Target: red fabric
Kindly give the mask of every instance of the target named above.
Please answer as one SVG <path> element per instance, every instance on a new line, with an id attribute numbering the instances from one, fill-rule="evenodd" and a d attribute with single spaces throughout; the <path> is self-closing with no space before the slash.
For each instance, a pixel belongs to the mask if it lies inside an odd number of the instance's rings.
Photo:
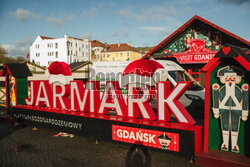
<path id="1" fill-rule="evenodd" d="M 60 62 L 56 61 L 52 63 L 51 63 L 49 67 L 48 68 L 49 73 L 53 75 L 57 75 L 61 74 L 67 76 L 71 76 L 72 74 L 71 70 L 68 64 L 64 62 Z"/>
<path id="2" fill-rule="evenodd" d="M 27 53 L 26 61 L 28 61 L 29 55 L 29 53 Z"/>
<path id="3" fill-rule="evenodd" d="M 153 60 L 144 59 L 140 59 L 135 61 L 134 61 L 129 64 L 125 69 L 123 73 L 123 76 L 129 74 L 138 74 L 138 75 L 151 77 L 157 69 L 161 68 L 165 68 L 162 65 L 157 62 Z"/>

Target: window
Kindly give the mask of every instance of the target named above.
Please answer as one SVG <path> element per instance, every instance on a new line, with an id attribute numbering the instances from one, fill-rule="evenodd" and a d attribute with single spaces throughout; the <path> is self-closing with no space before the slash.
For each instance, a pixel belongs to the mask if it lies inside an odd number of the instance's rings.
<path id="1" fill-rule="evenodd" d="M 76 42 L 76 46 L 77 48 L 77 44 Z"/>
<path id="2" fill-rule="evenodd" d="M 68 49 L 68 55 L 70 55 L 70 51 Z"/>
<path id="3" fill-rule="evenodd" d="M 120 53 L 120 57 L 122 57 L 123 53 Z"/>
<path id="4" fill-rule="evenodd" d="M 78 53 L 76 50 L 76 55 L 77 57 Z"/>
<path id="5" fill-rule="evenodd" d="M 49 53 L 48 51 L 48 56 L 50 56 Z"/>
<path id="6" fill-rule="evenodd" d="M 79 46 L 79 51 L 80 53 L 81 49 Z"/>
<path id="7" fill-rule="evenodd" d="M 58 43 L 55 43 L 55 48 L 58 48 Z"/>
<path id="8" fill-rule="evenodd" d="M 191 78 L 183 71 L 169 71 L 169 76 L 177 82 L 182 81 L 193 81 L 192 78 Z M 200 90 L 202 89 L 195 81 L 188 90 Z"/>
<path id="9" fill-rule="evenodd" d="M 71 56 L 72 54 L 72 49 L 71 51 Z"/>
<path id="10" fill-rule="evenodd" d="M 103 54 L 104 59 L 105 58 L 105 54 Z"/>
<path id="11" fill-rule="evenodd" d="M 129 57 L 129 52 L 127 52 L 127 57 Z"/>
<path id="12" fill-rule="evenodd" d="M 49 48 L 49 44 L 47 44 L 48 49 Z"/>
<path id="13" fill-rule="evenodd" d="M 112 61 L 114 61 L 114 58 L 112 58 Z"/>
<path id="14" fill-rule="evenodd" d="M 58 57 L 58 52 L 55 52 L 55 55 L 57 59 Z"/>

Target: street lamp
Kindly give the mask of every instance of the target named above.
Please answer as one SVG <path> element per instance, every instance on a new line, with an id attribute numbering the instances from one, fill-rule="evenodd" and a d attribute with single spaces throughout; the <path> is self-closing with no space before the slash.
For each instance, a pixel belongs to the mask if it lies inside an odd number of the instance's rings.
<path id="1" fill-rule="evenodd" d="M 67 46 L 67 54 L 66 52 L 67 56 L 67 60 L 68 64 L 70 64 L 69 61 L 69 53 L 68 55 L 69 51 L 69 47 L 70 43 L 69 41 L 66 42 Z"/>
<path id="2" fill-rule="evenodd" d="M 88 43 L 88 52 L 87 50 L 88 56 L 88 60 L 89 58 L 88 63 L 88 79 L 89 81 L 90 73 L 90 69 L 89 65 L 90 61 L 90 55 L 91 57 L 90 53 L 91 55 L 90 49 L 90 45 Z"/>

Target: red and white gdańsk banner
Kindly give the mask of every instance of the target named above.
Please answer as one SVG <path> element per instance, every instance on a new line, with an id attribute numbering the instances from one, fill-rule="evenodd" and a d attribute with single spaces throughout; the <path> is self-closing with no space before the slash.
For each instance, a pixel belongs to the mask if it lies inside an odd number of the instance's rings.
<path id="1" fill-rule="evenodd" d="M 151 147 L 163 149 L 173 151 L 179 152 L 179 135 L 178 133 L 174 133 L 145 129 L 129 127 L 116 125 L 112 125 L 112 140 L 141 145 Z"/>

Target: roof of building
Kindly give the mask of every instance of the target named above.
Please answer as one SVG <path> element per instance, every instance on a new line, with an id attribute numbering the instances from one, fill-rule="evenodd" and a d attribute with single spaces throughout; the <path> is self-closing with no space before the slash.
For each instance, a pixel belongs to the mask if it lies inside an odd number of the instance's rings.
<path id="1" fill-rule="evenodd" d="M 106 45 L 97 40 L 92 40 L 94 41 L 89 41 L 91 42 L 91 46 L 94 47 L 104 47 Z"/>
<path id="2" fill-rule="evenodd" d="M 47 39 L 45 40 L 51 39 L 55 39 L 57 38 L 47 37 L 39 35 L 43 41 L 44 40 Z M 67 36 L 67 38 L 72 39 L 79 40 L 83 41 L 84 40 L 79 38 Z"/>
<path id="3" fill-rule="evenodd" d="M 43 70 L 46 70 L 46 67 L 45 66 L 41 66 L 35 63 L 28 61 L 27 63 L 39 68 Z M 25 61 L 24 61 L 20 63 L 25 63 Z"/>
<path id="4" fill-rule="evenodd" d="M 73 39 L 82 41 L 84 40 L 79 38 L 73 37 L 67 36 L 69 37 L 66 38 Z"/>
<path id="5" fill-rule="evenodd" d="M 208 25 L 208 26 L 212 27 L 217 30 L 223 33 L 229 37 L 232 38 L 236 39 L 243 45 L 247 48 L 250 48 L 250 42 L 228 31 L 210 22 L 199 16 L 195 15 L 178 29 L 170 35 L 159 44 L 151 50 L 145 55 L 142 58 L 142 59 L 149 56 L 154 54 L 161 50 L 162 49 L 166 46 L 173 42 L 175 39 L 181 35 L 192 26 L 192 25 L 197 24 L 203 23 Z"/>
<path id="6" fill-rule="evenodd" d="M 89 64 L 90 63 L 92 62 L 86 61 L 84 62 L 76 62 L 69 64 L 69 68 L 70 67 L 72 72 L 73 72 L 82 67 Z"/>
<path id="7" fill-rule="evenodd" d="M 49 39 L 56 39 L 51 37 L 40 36 L 42 40 Z"/>
<path id="8" fill-rule="evenodd" d="M 125 43 L 120 43 L 122 44 L 116 43 L 118 44 L 108 44 L 110 45 L 106 44 L 105 47 L 105 49 L 101 52 L 112 52 L 127 51 L 133 51 L 138 52 L 135 48 L 130 46 L 129 44 Z"/>
<path id="9" fill-rule="evenodd" d="M 32 74 L 29 69 L 26 63 L 12 63 L 4 65 L 1 72 L 0 71 L 0 76 L 5 76 L 6 74 L 6 73 L 10 72 L 12 76 L 14 76 L 16 78 L 21 78 L 29 76 L 32 76 Z"/>

